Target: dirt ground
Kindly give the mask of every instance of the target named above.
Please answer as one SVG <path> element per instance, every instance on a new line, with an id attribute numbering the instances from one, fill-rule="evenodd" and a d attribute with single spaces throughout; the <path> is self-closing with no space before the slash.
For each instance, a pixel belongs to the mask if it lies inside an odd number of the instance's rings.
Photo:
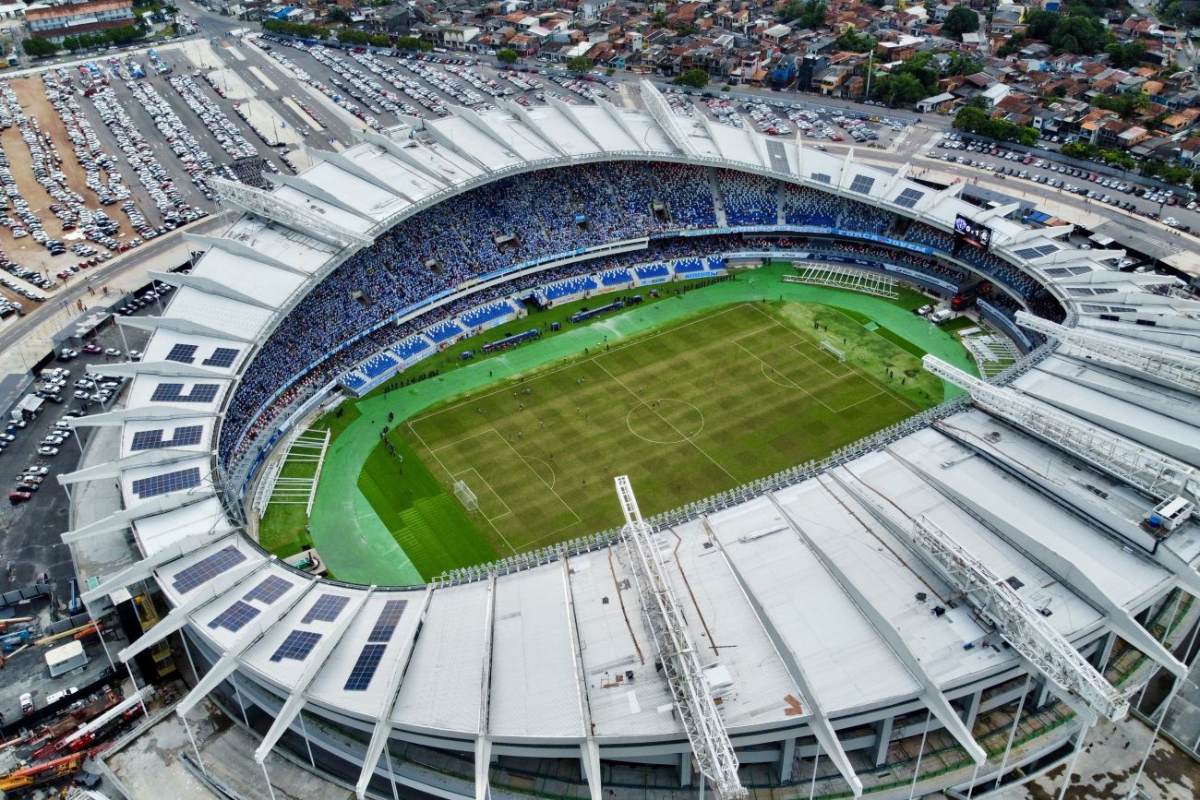
<path id="1" fill-rule="evenodd" d="M 62 161 L 61 167 L 67 178 L 68 186 L 82 194 L 89 209 L 103 208 L 94 194 L 86 186 L 86 173 L 75 157 L 73 148 L 60 118 L 46 97 L 41 76 L 12 79 L 10 84 L 26 114 L 37 119 L 42 130 L 50 134 Z M 63 233 L 59 219 L 47 209 L 53 199 L 34 178 L 31 169 L 32 160 L 29 149 L 16 125 L 0 133 L 0 144 L 7 155 L 12 173 L 23 196 L 39 215 L 48 234 L 67 242 L 83 240 L 75 231 Z M 41 271 L 51 277 L 58 271 L 78 260 L 70 252 L 55 258 L 30 237 L 14 240 L 8 227 L 0 227 L 0 247 L 18 264 Z M 121 225 L 119 239 L 128 239 L 135 235 L 123 213 L 115 204 L 106 208 L 108 214 Z M 3 292 L 28 310 L 39 304 Z"/>

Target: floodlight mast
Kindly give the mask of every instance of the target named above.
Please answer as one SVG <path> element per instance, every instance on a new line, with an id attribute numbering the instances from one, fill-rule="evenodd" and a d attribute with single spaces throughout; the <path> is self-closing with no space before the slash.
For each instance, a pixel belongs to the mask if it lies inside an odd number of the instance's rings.
<path id="1" fill-rule="evenodd" d="M 993 415 L 1012 422 L 1018 427 L 1085 461 L 1100 471 L 1123 481 L 1157 499 L 1181 495 L 1193 501 L 1200 499 L 1200 482 L 1194 469 L 1184 463 L 1038 401 L 1010 388 L 992 385 L 930 355 L 925 355 L 922 364 L 927 371 L 969 392 L 975 404 Z"/>
<path id="2" fill-rule="evenodd" d="M 677 600 L 666 575 L 660 552 L 652 540 L 649 526 L 643 521 L 628 476 L 618 476 L 615 481 L 618 496 L 626 522 L 622 539 L 632 567 L 643 610 L 668 682 L 675 708 L 687 734 L 699 770 L 712 784 L 723 800 L 735 800 L 748 795 L 738 776 L 738 761 L 724 724 L 717 711 Z"/>
<path id="3" fill-rule="evenodd" d="M 1136 371 L 1152 379 L 1192 393 L 1200 394 L 1200 357 L 1181 350 L 1127 337 L 1121 337 L 1082 328 L 1067 327 L 1019 310 L 1015 320 L 1020 326 L 1058 340 L 1065 345 L 1083 351 L 1088 357 Z"/>
<path id="4" fill-rule="evenodd" d="M 962 592 L 980 615 L 990 622 L 1010 645 L 1033 664 L 1039 672 L 1061 689 L 1079 698 L 1096 713 L 1114 722 L 1122 720 L 1129 711 L 1129 699 L 1098 673 L 1060 633 L 1026 603 L 1009 584 L 1000 578 L 963 548 L 930 519 L 922 516 L 913 520 L 910 541 L 917 552 L 934 565 L 955 588 Z"/>

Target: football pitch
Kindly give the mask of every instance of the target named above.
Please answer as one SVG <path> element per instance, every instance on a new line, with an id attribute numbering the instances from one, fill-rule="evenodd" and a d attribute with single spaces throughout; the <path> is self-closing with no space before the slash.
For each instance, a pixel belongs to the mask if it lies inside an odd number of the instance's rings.
<path id="1" fill-rule="evenodd" d="M 645 514 L 664 511 L 827 453 L 940 401 L 942 384 L 920 370 L 915 356 L 885 338 L 866 334 L 858 321 L 826 307 L 780 302 L 746 302 L 715 309 L 635 339 L 590 350 L 563 364 L 466 395 L 401 423 L 388 432 L 395 456 L 381 444 L 372 454 L 358 483 L 416 568 L 427 578 L 448 569 L 566 540 L 617 525 L 621 519 L 613 488 L 613 476 L 629 474 Z M 466 483 L 478 500 L 478 511 L 467 512 L 452 492 L 457 481 Z M 413 489 L 393 490 L 403 483 L 423 487 L 422 497 L 413 497 Z"/>

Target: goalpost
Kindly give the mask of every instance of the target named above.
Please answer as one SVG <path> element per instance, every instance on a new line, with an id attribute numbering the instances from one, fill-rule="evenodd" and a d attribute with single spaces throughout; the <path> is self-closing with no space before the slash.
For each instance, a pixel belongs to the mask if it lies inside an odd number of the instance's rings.
<path id="1" fill-rule="evenodd" d="M 457 480 L 454 485 L 454 491 L 455 495 L 463 505 L 468 512 L 475 512 L 479 509 L 477 496 L 463 480 Z"/>

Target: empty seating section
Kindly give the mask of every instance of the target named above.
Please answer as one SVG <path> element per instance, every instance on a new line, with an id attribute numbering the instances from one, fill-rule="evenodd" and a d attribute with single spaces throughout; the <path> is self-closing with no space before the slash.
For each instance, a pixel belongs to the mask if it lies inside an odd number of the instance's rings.
<path id="1" fill-rule="evenodd" d="M 722 169 L 717 175 L 727 221 L 729 226 L 773 225 L 777 223 L 778 200 L 777 199 L 779 182 L 769 178 Z"/>
<path id="2" fill-rule="evenodd" d="M 601 282 L 605 287 L 626 285 L 632 281 L 632 277 L 629 270 L 625 268 L 605 270 L 599 273 Z"/>
<path id="3" fill-rule="evenodd" d="M 457 196 L 400 223 L 348 259 L 306 295 L 256 353 L 226 407 L 219 455 L 227 461 L 237 447 L 244 450 L 278 415 L 379 352 L 386 355 L 361 365 L 363 384 L 394 366 L 465 333 L 459 319 L 471 329 L 516 309 L 503 298 L 542 289 L 550 300 L 596 289 L 670 280 L 672 260 L 685 260 L 675 271 L 693 277 L 724 266 L 710 258 L 715 253 L 743 249 L 753 237 L 679 236 L 672 233 L 717 226 L 715 190 L 721 195 L 727 222 L 734 227 L 778 222 L 888 235 L 897 218 L 866 203 L 756 176 L 687 165 L 616 162 L 549 170 L 511 177 Z M 600 256 L 503 280 L 497 274 L 584 248 L 651 236 L 649 247 L 624 254 Z M 1030 298 L 1040 291 L 1037 282 L 991 253 L 962 247 L 956 255 L 983 273 Z M 887 250 L 889 261 L 940 275 L 959 286 L 967 276 L 959 269 L 909 251 Z M 941 250 L 954 247 L 950 234 L 914 222 L 906 229 L 897 236 Z M 467 297 L 455 298 L 423 314 L 419 309 L 432 296 L 446 296 L 464 281 L 482 278 L 489 284 Z M 854 252 L 857 242 L 811 239 L 804 247 Z M 351 372 L 342 382 L 353 386 L 358 379 Z"/>
<path id="4" fill-rule="evenodd" d="M 496 319 L 514 314 L 515 310 L 511 303 L 506 300 L 484 305 L 464 312 L 459 319 L 469 328 L 475 328 Z"/>
<path id="5" fill-rule="evenodd" d="M 638 279 L 642 281 L 659 279 L 669 277 L 671 271 L 666 264 L 659 263 L 636 266 L 634 272 Z"/>
<path id="6" fill-rule="evenodd" d="M 349 389 L 356 392 L 367 384 L 367 380 L 358 372 L 349 372 L 342 377 L 341 382 Z"/>
<path id="7" fill-rule="evenodd" d="M 587 292 L 594 291 L 598 288 L 597 283 L 591 275 L 585 275 L 547 286 L 544 290 L 544 294 L 547 300 L 552 301 L 563 298 L 583 294 Z"/>
<path id="8" fill-rule="evenodd" d="M 394 351 L 403 361 L 408 362 L 429 350 L 431 346 L 430 341 L 422 336 L 416 336 L 405 340 L 395 346 Z"/>
<path id="9" fill-rule="evenodd" d="M 364 375 L 369 379 L 374 379 L 383 374 L 396 367 L 398 362 L 393 358 L 385 353 L 379 353 L 361 364 L 359 368 Z"/>
<path id="10" fill-rule="evenodd" d="M 462 334 L 463 330 L 459 324 L 453 320 L 444 320 L 427 329 L 426 334 L 436 343 L 440 343 L 451 339 Z"/>

